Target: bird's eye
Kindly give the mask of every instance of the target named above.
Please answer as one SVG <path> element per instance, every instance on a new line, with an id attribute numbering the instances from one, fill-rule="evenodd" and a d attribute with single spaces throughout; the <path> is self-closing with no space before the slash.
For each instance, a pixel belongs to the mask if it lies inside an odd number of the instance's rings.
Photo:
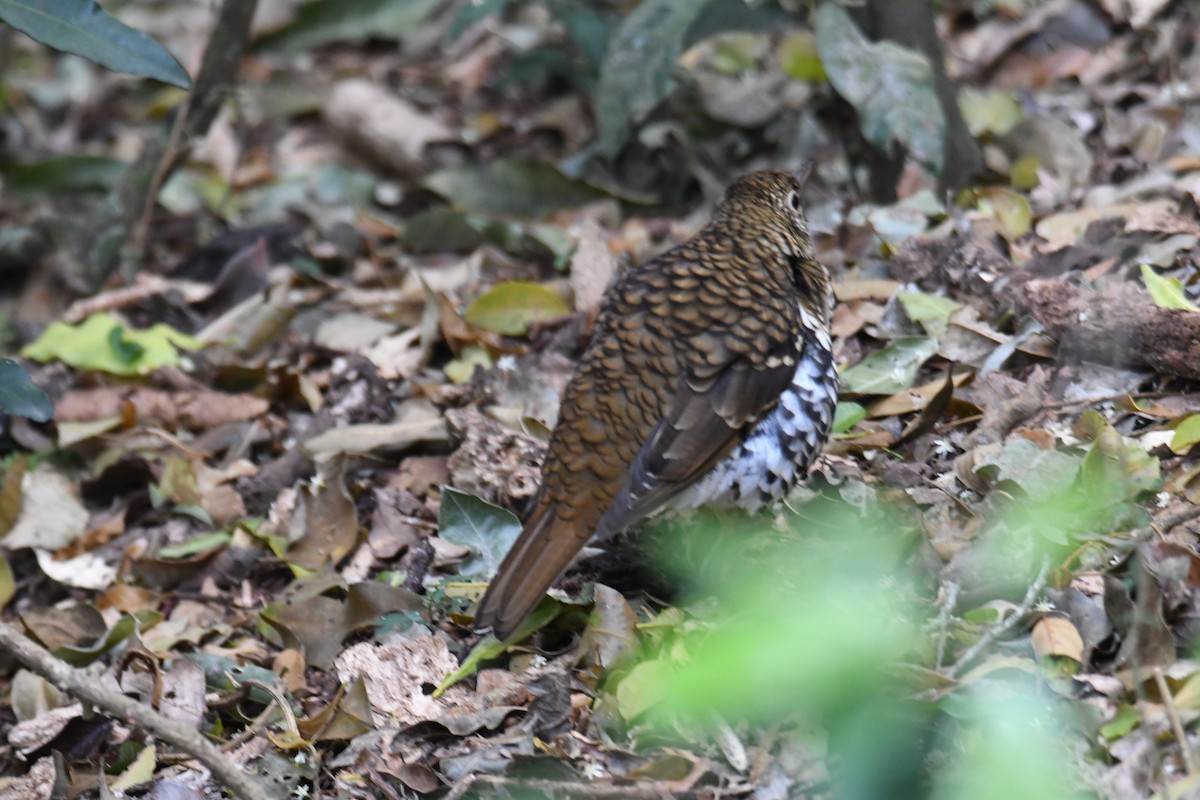
<path id="1" fill-rule="evenodd" d="M 788 195 L 787 201 L 790 207 L 795 211 L 800 211 L 801 207 L 801 203 L 800 198 L 797 192 L 793 191 Z"/>

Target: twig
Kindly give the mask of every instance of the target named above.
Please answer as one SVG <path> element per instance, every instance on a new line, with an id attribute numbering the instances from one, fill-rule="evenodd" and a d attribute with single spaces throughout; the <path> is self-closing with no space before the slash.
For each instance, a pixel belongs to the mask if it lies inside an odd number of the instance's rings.
<path id="1" fill-rule="evenodd" d="M 1153 671 L 1155 681 L 1163 700 L 1172 728 L 1174 736 L 1179 745 L 1188 775 L 1196 775 L 1198 771 L 1194 754 L 1188 740 L 1172 695 L 1160 668 L 1156 666 Z"/>
<path id="2" fill-rule="evenodd" d="M 1152 522 L 1150 527 L 1158 530 L 1164 533 L 1168 533 L 1175 527 L 1200 517 L 1200 504 L 1190 504 L 1180 511 L 1173 514 Z"/>
<path id="3" fill-rule="evenodd" d="M 956 605 L 960 588 L 958 582 L 950 581 L 942 587 L 939 598 L 940 609 L 937 621 L 938 635 L 935 669 L 940 669 L 944 663 L 945 647 L 948 636 L 949 619 Z"/>
<path id="4" fill-rule="evenodd" d="M 0 623 L 0 650 L 11 654 L 28 668 L 59 688 L 104 711 L 133 723 L 196 759 L 209 769 L 213 776 L 244 800 L 270 800 L 264 790 L 199 732 L 161 714 L 150 707 L 140 703 L 82 674 L 31 641 L 8 625 Z"/>
<path id="5" fill-rule="evenodd" d="M 96 286 L 102 285 L 119 263 L 119 259 L 141 250 L 149 233 L 149 222 L 160 188 L 189 153 L 191 144 L 206 134 L 222 103 L 234 86 L 242 56 L 250 39 L 250 25 L 257 7 L 257 0 L 223 0 L 200 66 L 186 104 L 174 121 L 168 138 L 155 137 L 146 141 L 136 161 L 124 173 L 114 190 L 115 210 L 110 203 L 95 211 L 86 222 L 86 229 L 97 232 L 80 240 L 75 254 L 87 271 L 86 277 Z M 114 235 L 120 236 L 121 248 L 102 248 L 99 243 Z"/>
<path id="6" fill-rule="evenodd" d="M 1013 628 L 1029 613 L 1038 597 L 1045 587 L 1048 579 L 1050 563 L 1048 558 L 1044 558 L 1038 573 L 1018 608 L 1015 612 L 983 634 L 946 672 L 951 677 L 957 677 L 980 653 Z"/>

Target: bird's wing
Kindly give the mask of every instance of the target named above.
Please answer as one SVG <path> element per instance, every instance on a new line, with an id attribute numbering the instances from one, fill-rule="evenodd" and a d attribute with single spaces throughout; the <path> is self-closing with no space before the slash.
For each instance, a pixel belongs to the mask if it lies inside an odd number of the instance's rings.
<path id="1" fill-rule="evenodd" d="M 671 498 L 704 476 L 748 434 L 775 406 L 793 378 L 800 357 L 799 344 L 795 339 L 776 341 L 768 352 L 755 352 L 753 358 L 729 353 L 726 363 L 715 365 L 707 362 L 694 365 L 682 376 L 663 418 L 656 425 L 631 464 L 623 486 L 597 526 L 596 537 L 601 539 L 638 523 L 662 508 Z"/>

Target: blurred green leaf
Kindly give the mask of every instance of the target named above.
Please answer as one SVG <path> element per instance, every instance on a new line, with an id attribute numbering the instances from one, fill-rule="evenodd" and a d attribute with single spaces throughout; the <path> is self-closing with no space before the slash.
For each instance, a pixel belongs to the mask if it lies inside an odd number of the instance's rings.
<path id="1" fill-rule="evenodd" d="M 623 676 L 616 690 L 617 708 L 622 718 L 628 721 L 634 720 L 666 699 L 667 695 L 663 690 L 664 685 L 669 685 L 675 668 L 668 660 L 647 660 L 639 663 Z"/>
<path id="2" fill-rule="evenodd" d="M 581 182 L 568 178 L 551 165 L 504 158 L 486 164 L 441 170 L 426 177 L 423 182 L 426 187 L 446 198 L 461 210 L 487 215 L 536 219 L 558 211 L 577 207 L 603 197 L 599 191 Z"/>
<path id="3" fill-rule="evenodd" d="M 894 562 L 906 524 L 878 507 L 866 496 L 861 508 L 824 498 L 798 508 L 795 531 L 773 535 L 757 528 L 730 534 L 728 522 L 688 526 L 677 534 L 683 541 L 666 541 L 661 549 L 665 564 L 694 583 L 702 596 L 717 594 L 721 617 L 715 629 L 690 629 L 681 642 L 667 645 L 661 654 L 623 680 L 617 698 L 624 712 L 634 716 L 653 706 L 666 715 L 677 712 L 735 714 L 737 718 L 775 723 L 793 715 L 816 717 L 860 700 L 865 687 L 878 685 L 883 667 L 898 657 L 912 642 L 911 618 L 903 609 L 914 591 Z M 688 560 L 701 552 L 714 569 L 698 571 Z M 815 543 L 813 531 L 839 532 L 837 538 Z M 887 574 L 891 582 L 889 592 L 877 591 L 877 581 Z M 752 555 L 743 544 L 750 535 L 761 542 Z"/>
<path id="4" fill-rule="evenodd" d="M 371 39 L 396 39 L 413 30 L 443 4 L 444 0 L 314 0 L 301 6 L 295 20 L 285 29 L 263 41 L 262 48 L 294 53 L 310 50 L 335 42 L 361 43 Z"/>
<path id="5" fill-rule="evenodd" d="M 468 382 L 473 376 L 477 368 L 490 369 L 494 362 L 486 349 L 479 346 L 472 345 L 464 348 L 457 358 L 450 361 L 443 367 L 443 371 L 449 380 L 458 385 L 462 385 Z"/>
<path id="6" fill-rule="evenodd" d="M 4 609 L 11 600 L 15 593 L 15 581 L 11 566 L 5 554 L 0 551 L 0 609 Z"/>
<path id="7" fill-rule="evenodd" d="M 215 531 L 195 536 L 177 544 L 169 545 L 160 548 L 157 555 L 163 559 L 187 558 L 227 545 L 232 539 L 232 535 L 225 531 Z"/>
<path id="8" fill-rule="evenodd" d="M 980 210 L 990 215 L 995 220 L 1000 233 L 1009 242 L 1015 241 L 1029 233 L 1032 228 L 1032 210 L 1029 200 L 1024 196 L 1012 191 L 998 187 L 992 187 L 980 193 L 979 206 Z"/>
<path id="9" fill-rule="evenodd" d="M 1183 292 L 1181 284 L 1177 279 L 1164 277 L 1155 272 L 1150 265 L 1142 264 L 1141 273 L 1148 292 L 1155 303 L 1160 307 L 1168 309 L 1178 309 L 1195 312 L 1200 312 L 1200 308 L 1190 301 Z"/>
<path id="10" fill-rule="evenodd" d="M 825 2 L 816 10 L 814 28 L 823 64 L 833 86 L 858 111 L 860 127 L 866 139 L 885 152 L 891 151 L 892 141 L 899 141 L 918 159 L 935 171 L 941 169 L 945 135 L 945 119 L 933 85 L 933 71 L 922 54 L 889 41 L 871 42 L 861 33 L 847 13 L 834 2 Z"/>
<path id="11" fill-rule="evenodd" d="M 484 218 L 447 208 L 436 208 L 417 215 L 406 221 L 399 241 L 406 249 L 415 252 L 470 252 L 488 241 L 487 229 L 488 223 Z"/>
<path id="12" fill-rule="evenodd" d="M 926 337 L 903 337 L 893 341 L 883 348 L 870 354 L 841 373 L 840 378 L 848 392 L 859 394 L 892 394 L 909 387 L 919 369 L 937 350 L 937 341 Z"/>
<path id="13" fill-rule="evenodd" d="M 1126 439 L 1110 425 L 1106 425 L 1093 442 L 1081 465 L 1080 476 L 1082 487 L 1092 507 L 1103 507 L 1129 503 L 1144 493 L 1157 490 L 1161 484 L 1160 461 L 1137 443 Z"/>
<path id="14" fill-rule="evenodd" d="M 1126 735 L 1136 727 L 1140 720 L 1140 713 L 1134 705 L 1123 703 L 1118 708 L 1112 719 L 1100 726 L 1099 733 L 1106 741 L 1113 741 Z"/>
<path id="15" fill-rule="evenodd" d="M 1192 414 L 1183 420 L 1175 429 L 1174 435 L 1169 445 L 1171 450 L 1177 454 L 1186 454 L 1200 439 L 1200 414 Z M 3 379 L 0 375 L 0 386 L 3 386 Z"/>
<path id="16" fill-rule="evenodd" d="M 861 404 L 843 401 L 837 403 L 832 428 L 833 434 L 845 433 L 867 417 L 867 411 Z"/>
<path id="17" fill-rule="evenodd" d="M 981 89 L 965 86 L 959 90 L 959 105 L 971 134 L 977 137 L 985 133 L 1000 135 L 1006 134 L 1024 119 L 1024 115 L 1016 98 L 1012 92 L 999 89 Z"/>
<path id="18" fill-rule="evenodd" d="M 69 155 L 26 164 L 8 164 L 3 167 L 6 189 L 16 192 L 96 190 L 107 190 L 113 186 L 126 168 L 126 164 L 119 160 L 100 156 Z"/>
<path id="19" fill-rule="evenodd" d="M 993 482 L 1002 481 L 1011 481 L 1019 486 L 1033 500 L 1050 500 L 1064 495 L 1071 488 L 1079 472 L 1081 461 L 1079 457 L 1050 448 L 1044 449 L 1025 438 L 1015 437 L 1006 442 L 999 453 L 983 457 L 976 462 L 975 472 Z"/>
<path id="20" fill-rule="evenodd" d="M 821 61 L 815 36 L 811 31 L 798 31 L 783 38 L 776 48 L 775 54 L 782 70 L 791 78 L 817 83 L 824 83 L 828 81 L 828 76 Z"/>
<path id="21" fill-rule="evenodd" d="M 147 35 L 127 26 L 108 14 L 93 0 L 0 0 L 0 19 L 45 45 L 89 59 L 112 71 L 147 77 L 185 89 L 190 88 L 190 77 L 178 62 L 164 47 Z"/>
<path id="22" fill-rule="evenodd" d="M 964 718 L 961 750 L 935 774 L 934 787 L 928 796 L 934 800 L 1066 800 L 1087 797 L 1074 789 L 1069 770 L 1062 768 L 1072 757 L 1070 747 L 1076 742 L 1048 704 L 1043 692 L 1031 679 L 1014 679 L 1002 684 L 998 682 L 975 687 L 965 696 L 959 698 L 959 717 Z"/>
<path id="23" fill-rule="evenodd" d="M 0 359 L 0 412 L 28 418 L 38 422 L 44 422 L 52 418 L 55 409 L 44 391 L 34 384 L 23 367 L 12 359 Z"/>
<path id="24" fill-rule="evenodd" d="M 939 336 L 945 333 L 947 324 L 952 314 L 960 308 L 962 304 L 949 298 L 918 292 L 899 292 L 896 296 L 910 320 L 922 325 L 930 336 Z"/>
<path id="25" fill-rule="evenodd" d="M 516 540 L 521 531 L 521 523 L 512 512 L 489 503 L 473 495 L 446 486 L 443 492 L 439 513 L 439 535 L 442 539 L 470 548 L 475 555 L 464 564 L 461 574 L 467 577 L 488 577 L 494 574 L 503 558 Z"/>
<path id="26" fill-rule="evenodd" d="M 541 284 L 527 281 L 505 281 L 493 287 L 473 300 L 465 311 L 464 318 L 469 324 L 501 334 L 517 336 L 526 334 L 530 323 L 565 315 L 571 311 L 568 305 L 556 292 Z"/>
<path id="27" fill-rule="evenodd" d="M 625 142 L 630 126 L 644 118 L 667 93 L 678 56 L 682 52 L 688 30 L 705 9 L 706 0 L 643 0 L 624 20 L 610 40 L 597 91 L 595 114 L 598 125 L 598 146 L 603 155 L 614 156 Z"/>
<path id="28" fill-rule="evenodd" d="M 73 367 L 100 371 L 118 375 L 132 375 L 145 374 L 160 367 L 177 366 L 181 363 L 179 349 L 195 349 L 202 346 L 201 342 L 164 324 L 157 324 L 146 330 L 126 329 L 122 321 L 107 312 L 94 314 L 77 326 L 59 322 L 51 324 L 41 336 L 22 350 L 22 356 L 41 362 L 59 360 Z M 114 346 L 113 330 L 119 330 L 119 344 Z M 140 348 L 136 355 L 133 348 Z"/>

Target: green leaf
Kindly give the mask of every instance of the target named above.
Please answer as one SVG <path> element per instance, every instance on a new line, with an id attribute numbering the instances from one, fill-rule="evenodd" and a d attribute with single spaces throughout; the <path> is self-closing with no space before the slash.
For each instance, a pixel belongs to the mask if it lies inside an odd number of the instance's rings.
<path id="1" fill-rule="evenodd" d="M 611 39 L 601 71 L 596 100 L 595 114 L 598 124 L 598 146 L 603 155 L 614 156 L 624 143 L 631 124 L 644 118 L 667 93 L 678 56 L 682 52 L 689 29 L 706 7 L 704 0 L 643 0 L 624 20 Z"/>
<path id="2" fill-rule="evenodd" d="M 482 218 L 447 208 L 436 208 L 417 215 L 405 222 L 400 242 L 405 249 L 414 252 L 470 252 L 488 241 L 485 230 L 488 222 Z"/>
<path id="3" fill-rule="evenodd" d="M 444 677 L 432 694 L 433 698 L 438 698 L 450 687 L 475 673 L 481 663 L 499 657 L 512 645 L 523 640 L 555 618 L 560 610 L 560 603 L 551 597 L 544 597 L 535 608 L 518 626 L 516 630 L 504 641 L 500 641 L 490 634 L 481 639 L 468 655 L 457 670 Z"/>
<path id="4" fill-rule="evenodd" d="M 524 218 L 539 218 L 555 212 L 580 206 L 600 198 L 602 194 L 586 184 L 568 178 L 551 165 L 511 159 L 498 159 L 487 164 L 442 170 L 427 176 L 423 182 L 426 187 L 446 198 L 460 209 L 480 214 Z"/>
<path id="5" fill-rule="evenodd" d="M 904 337 L 895 340 L 883 348 L 870 354 L 861 361 L 845 370 L 840 377 L 848 392 L 859 394 L 893 394 L 910 386 L 917 372 L 927 359 L 936 353 L 937 341 L 927 337 Z"/>
<path id="6" fill-rule="evenodd" d="M 465 577 L 483 577 L 493 575 L 498 568 L 504 556 L 514 543 L 522 528 L 520 521 L 510 511 L 491 504 L 475 496 L 447 487 L 443 491 L 439 513 L 439 535 L 442 539 L 470 548 L 476 555 L 463 566 L 462 573 Z"/>
<path id="7" fill-rule="evenodd" d="M 1200 439 L 1200 414 L 1192 414 L 1186 418 L 1175 428 L 1175 432 L 1169 446 L 1174 453 L 1182 455 L 1189 451 Z M 0 377 L 0 387 L 4 382 Z"/>
<path id="8" fill-rule="evenodd" d="M 1156 273 L 1150 265 L 1142 264 L 1141 273 L 1149 293 L 1156 304 L 1163 308 L 1185 310 L 1195 312 L 1200 312 L 1200 308 L 1195 305 L 1184 295 L 1180 282 L 1176 279 L 1163 277 Z"/>
<path id="9" fill-rule="evenodd" d="M 232 539 L 232 535 L 225 531 L 213 531 L 208 533 L 193 537 L 177 544 L 169 545 L 160 548 L 158 556 L 163 559 L 179 559 L 191 557 L 227 545 Z"/>
<path id="10" fill-rule="evenodd" d="M 668 660 L 644 660 L 635 665 L 621 680 L 616 689 L 617 708 L 622 718 L 627 721 L 634 720 L 663 701 L 667 696 L 662 687 L 671 684 L 671 679 L 676 672 L 676 666 Z"/>
<path id="11" fill-rule="evenodd" d="M 41 362 L 59 360 L 75 368 L 95 370 L 118 375 L 134 375 L 145 374 L 160 367 L 177 366 L 181 363 L 179 349 L 195 349 L 202 346 L 201 342 L 164 324 L 157 324 L 146 330 L 126 329 L 121 320 L 106 312 L 94 314 L 77 326 L 59 322 L 51 324 L 41 336 L 22 350 L 22 356 Z"/>
<path id="12" fill-rule="evenodd" d="M 263 48 L 295 53 L 305 51 L 335 42 L 361 43 L 371 39 L 396 39 L 413 30 L 422 23 L 442 4 L 443 0 L 316 0 L 302 5 L 294 21 L 286 28 L 262 43 Z"/>
<path id="13" fill-rule="evenodd" d="M 985 213 L 990 214 L 995 221 L 1002 236 L 1009 242 L 1015 241 L 1029 233 L 1032 228 L 1032 210 L 1029 200 L 1018 193 L 1001 188 L 994 188 L 982 192 L 979 199 L 979 209 Z"/>
<path id="14" fill-rule="evenodd" d="M 1107 741 L 1113 741 L 1121 738 L 1133 730 L 1140 720 L 1140 713 L 1136 706 L 1124 702 L 1118 708 L 1112 719 L 1100 726 L 1099 733 Z"/>
<path id="15" fill-rule="evenodd" d="M 530 323 L 565 315 L 570 312 L 569 305 L 556 293 L 542 284 L 526 281 L 507 281 L 497 285 L 474 299 L 465 311 L 464 318 L 469 324 L 498 333 L 515 336 L 526 334 Z"/>
<path id="16" fill-rule="evenodd" d="M 5 165 L 4 170 L 6 189 L 16 192 L 51 191 L 106 190 L 112 187 L 128 166 L 122 161 L 102 156 L 82 156 L 76 155 L 59 157 L 33 163 Z"/>
<path id="17" fill-rule="evenodd" d="M 1091 507 L 1113 506 L 1135 500 L 1144 493 L 1157 490 L 1161 485 L 1161 467 L 1159 459 L 1149 453 L 1138 444 L 1125 438 L 1110 425 L 1106 425 L 1096 437 L 1083 460 L 1080 472 L 1081 488 Z"/>
<path id="18" fill-rule="evenodd" d="M 72 666 L 79 667 L 89 664 L 101 657 L 117 645 L 136 632 L 146 630 L 162 620 L 162 615 L 156 611 L 146 610 L 131 614 L 125 614 L 101 637 L 89 646 L 62 645 L 54 649 L 54 655 Z"/>
<path id="19" fill-rule="evenodd" d="M 972 136 L 979 136 L 985 133 L 1000 135 L 1006 134 L 1024 119 L 1024 115 L 1016 98 L 1012 92 L 999 89 L 981 89 L 963 86 L 959 92 L 959 106 Z"/>
<path id="20" fill-rule="evenodd" d="M 794 79 L 817 83 L 824 83 L 828 81 L 828 76 L 820 59 L 817 43 L 812 31 L 800 31 L 789 35 L 781 40 L 775 51 L 775 56 L 783 72 Z"/>
<path id="21" fill-rule="evenodd" d="M 1005 443 L 1001 452 L 983 458 L 976 463 L 975 471 L 991 481 L 1011 481 L 1020 486 L 1032 500 L 1045 500 L 1064 495 L 1070 490 L 1079 472 L 1081 460 L 1076 456 L 1053 449 L 1044 449 L 1025 438 L 1014 438 Z"/>
<path id="22" fill-rule="evenodd" d="M 448 362 L 443 368 L 444 373 L 455 385 L 462 385 L 471 380 L 477 368 L 490 369 L 493 365 L 493 361 L 487 350 L 483 347 L 471 345 L 464 348 L 458 357 Z"/>
<path id="23" fill-rule="evenodd" d="M 867 410 L 861 405 L 856 402 L 837 402 L 831 431 L 836 434 L 845 433 L 867 417 Z"/>
<path id="24" fill-rule="evenodd" d="M 903 143 L 914 156 L 934 170 L 941 169 L 945 135 L 945 119 L 933 85 L 933 71 L 924 56 L 918 52 L 889 41 L 871 42 L 865 38 L 845 11 L 834 2 L 821 3 L 815 17 L 814 28 L 823 64 L 833 86 L 858 111 L 860 127 L 864 136 L 881 150 L 890 151 L 893 140 Z"/>
<path id="25" fill-rule="evenodd" d="M 185 89 L 190 88 L 190 78 L 178 61 L 160 44 L 145 34 L 131 28 L 108 14 L 93 0 L 0 0 L 0 19 L 45 45 L 89 59 L 113 71 L 147 77 Z"/>
<path id="26" fill-rule="evenodd" d="M 6 556 L 0 551 L 0 609 L 6 607 L 15 594 L 15 581 L 11 566 Z"/>
<path id="27" fill-rule="evenodd" d="M 919 292 L 900 292 L 896 296 L 910 320 L 922 325 L 930 335 L 939 336 L 945 333 L 947 324 L 951 315 L 963 305 L 951 299 Z"/>
<path id="28" fill-rule="evenodd" d="M 38 422 L 45 422 L 53 417 L 54 407 L 45 393 L 32 382 L 28 374 L 21 365 L 10 359 L 0 359 L 0 412 L 28 418 Z"/>

